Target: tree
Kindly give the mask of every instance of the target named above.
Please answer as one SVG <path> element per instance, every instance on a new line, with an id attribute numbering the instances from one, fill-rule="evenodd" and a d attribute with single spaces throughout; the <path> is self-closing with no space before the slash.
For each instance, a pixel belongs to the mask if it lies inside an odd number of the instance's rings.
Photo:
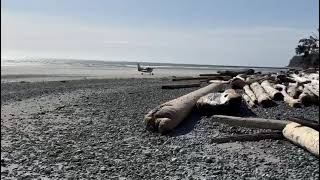
<path id="1" fill-rule="evenodd" d="M 300 38 L 299 43 L 295 50 L 297 55 L 303 55 L 305 57 L 310 55 L 313 54 L 319 55 L 319 37 L 317 35 L 313 35 L 308 38 L 301 39 Z M 318 31 L 319 33 L 319 28 Z"/>

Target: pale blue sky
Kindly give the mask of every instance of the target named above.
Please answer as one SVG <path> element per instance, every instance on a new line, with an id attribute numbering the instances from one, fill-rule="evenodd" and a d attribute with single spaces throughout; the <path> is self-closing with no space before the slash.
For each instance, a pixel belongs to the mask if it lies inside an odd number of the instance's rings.
<path id="1" fill-rule="evenodd" d="M 299 39 L 303 37 L 308 36 L 318 28 L 319 14 L 319 0 L 313 0 L 179 0 L 30 0 L 26 1 L 16 0 L 1 0 L 1 11 L 1 42 L 2 58 L 39 57 L 70 58 L 131 61 L 140 61 L 205 64 L 240 65 L 277 66 L 285 66 L 294 54 L 294 49 Z"/>

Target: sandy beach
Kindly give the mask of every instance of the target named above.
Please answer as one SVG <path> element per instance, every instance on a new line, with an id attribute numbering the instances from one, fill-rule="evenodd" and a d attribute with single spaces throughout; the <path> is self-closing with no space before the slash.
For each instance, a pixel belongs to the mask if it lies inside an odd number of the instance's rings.
<path id="1" fill-rule="evenodd" d="M 202 117 L 196 112 L 170 134 L 165 136 L 145 130 L 143 118 L 146 113 L 161 103 L 183 95 L 196 89 L 192 88 L 169 90 L 161 89 L 161 85 L 171 82 L 168 78 L 133 78 L 129 79 L 100 79 L 76 80 L 41 82 L 9 82 L 1 84 L 1 176 L 5 179 L 17 178 L 24 179 L 48 178 L 53 179 L 153 179 L 319 179 L 319 168 L 318 159 L 307 151 L 285 140 L 265 140 L 250 142 L 236 142 L 220 144 L 211 143 L 211 139 L 218 136 L 237 134 L 246 134 L 256 132 L 265 132 L 269 130 L 256 130 L 247 128 L 233 127 L 214 122 L 211 118 Z M 314 106 L 299 108 L 291 108 L 282 102 L 278 102 L 277 106 L 270 108 L 256 108 L 250 111 L 243 106 L 240 111 L 241 115 L 280 119 L 288 117 L 297 116 L 319 121 L 319 106 Z"/>

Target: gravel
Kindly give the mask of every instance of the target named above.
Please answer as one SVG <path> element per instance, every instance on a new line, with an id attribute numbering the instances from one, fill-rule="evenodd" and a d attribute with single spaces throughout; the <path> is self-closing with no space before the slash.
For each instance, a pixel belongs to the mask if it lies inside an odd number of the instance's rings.
<path id="1" fill-rule="evenodd" d="M 319 179 L 319 168 L 318 159 L 307 151 L 285 140 L 264 140 L 252 142 L 235 142 L 220 144 L 211 143 L 211 138 L 227 135 L 244 134 L 267 131 L 229 126 L 215 122 L 209 117 L 201 117 L 196 111 L 173 132 L 167 135 L 162 135 L 146 131 L 143 122 L 144 115 L 159 104 L 190 92 L 198 88 L 192 88 L 169 90 L 161 89 L 161 85 L 170 83 L 168 79 L 140 79 L 84 80 L 66 81 L 62 82 L 6 83 L 1 84 L 1 178 L 6 179 L 18 178 L 23 179 L 49 178 L 54 179 L 124 179 Z M 318 121 L 319 107 L 315 106 L 300 108 L 291 108 L 281 102 L 277 102 L 278 106 L 270 108 L 256 108 L 251 111 L 241 106 L 239 113 L 244 115 L 268 118 L 283 119 L 293 116 L 298 116 Z"/>

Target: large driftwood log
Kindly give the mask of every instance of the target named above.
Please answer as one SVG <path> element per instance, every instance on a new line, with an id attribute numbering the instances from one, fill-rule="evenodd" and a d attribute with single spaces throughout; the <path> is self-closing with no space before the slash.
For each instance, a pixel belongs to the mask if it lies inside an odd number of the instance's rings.
<path id="1" fill-rule="evenodd" d="M 248 70 L 243 70 L 235 71 L 237 70 L 233 71 L 229 70 L 223 71 L 218 71 L 219 74 L 224 75 L 235 77 L 236 76 L 239 74 L 251 75 L 254 74 L 255 71 L 252 69 L 246 69 Z"/>
<path id="2" fill-rule="evenodd" d="M 294 108 L 301 107 L 301 103 L 299 99 L 295 99 L 288 95 L 286 91 L 286 87 L 285 85 L 277 84 L 276 87 L 279 88 L 279 89 L 283 95 L 284 97 L 284 101 L 291 107 L 296 107 Z"/>
<path id="3" fill-rule="evenodd" d="M 256 106 L 256 103 L 253 101 L 252 100 L 247 94 L 243 93 L 242 96 L 242 97 L 244 101 L 250 109 L 251 108 L 252 108 Z"/>
<path id="4" fill-rule="evenodd" d="M 269 82 L 269 81 L 266 80 L 262 82 L 261 85 L 264 89 L 269 95 L 272 99 L 277 100 L 283 100 L 283 94 L 279 91 L 274 88 L 273 87 Z"/>
<path id="5" fill-rule="evenodd" d="M 147 129 L 157 131 L 161 133 L 164 133 L 173 129 L 183 121 L 189 114 L 199 98 L 211 92 L 215 92 L 223 88 L 223 84 L 216 84 L 214 83 L 202 88 L 180 97 L 164 103 L 152 110 L 146 115 L 144 119 Z"/>
<path id="6" fill-rule="evenodd" d="M 220 137 L 215 137 L 211 139 L 211 143 L 218 143 L 216 144 L 223 143 L 233 142 L 240 141 L 238 142 L 249 141 L 258 141 L 266 139 L 270 139 L 277 140 L 284 139 L 284 137 L 281 131 L 277 132 L 265 133 L 247 134 L 237 135 L 232 136 Z"/>
<path id="7" fill-rule="evenodd" d="M 287 77 L 288 76 L 284 74 L 280 74 L 276 76 L 276 77 L 280 83 L 295 83 L 296 81 L 291 78 Z"/>
<path id="8" fill-rule="evenodd" d="M 251 89 L 249 85 L 245 85 L 243 88 L 245 93 L 247 94 L 254 103 L 254 104 L 258 104 L 258 101 L 254 93 Z"/>
<path id="9" fill-rule="evenodd" d="M 274 103 L 269 96 L 265 91 L 261 85 L 259 83 L 255 82 L 256 83 L 252 83 L 250 86 L 252 90 L 257 98 L 259 104 L 260 104 L 264 107 L 269 107 L 274 105 Z"/>
<path id="10" fill-rule="evenodd" d="M 315 95 L 311 92 L 305 87 L 304 86 L 303 92 L 299 95 L 299 99 L 303 105 L 308 106 L 309 106 L 317 102 L 318 102 L 318 100 Z"/>
<path id="11" fill-rule="evenodd" d="M 319 84 L 315 84 L 309 83 L 311 84 L 304 84 L 304 88 L 305 87 L 316 96 L 319 97 Z"/>
<path id="12" fill-rule="evenodd" d="M 200 87 L 200 83 L 191 83 L 189 84 L 172 84 L 162 85 L 162 87 L 160 88 L 165 89 L 172 89 L 187 88 L 196 87 Z"/>
<path id="13" fill-rule="evenodd" d="M 226 115 L 214 115 L 213 117 L 212 115 L 212 120 L 223 123 L 231 125 L 244 127 L 253 128 L 267 129 L 282 130 L 290 121 L 277 120 L 269 119 L 258 118 L 246 117 L 225 116 Z"/>
<path id="14" fill-rule="evenodd" d="M 287 89 L 287 94 L 295 99 L 299 98 L 299 95 L 303 92 L 299 90 L 298 87 L 298 83 L 289 83 Z"/>
<path id="15" fill-rule="evenodd" d="M 200 98 L 199 99 L 196 104 L 197 108 L 201 113 L 205 115 L 220 114 L 224 114 L 231 113 L 237 110 L 241 103 L 241 96 L 233 89 L 228 89 L 221 93 L 217 93 L 219 92 L 214 93 L 210 93 Z"/>
<path id="16" fill-rule="evenodd" d="M 308 79 L 304 77 L 300 77 L 299 75 L 295 74 L 290 74 L 290 75 L 295 82 L 296 80 L 296 82 L 304 84 L 312 82 L 310 81 L 312 80 L 308 80 Z"/>
<path id="17" fill-rule="evenodd" d="M 298 145 L 306 149 L 310 152 L 318 157 L 319 157 L 319 132 L 309 127 L 303 126 L 297 123 L 293 122 L 286 125 L 286 127 L 282 131 L 285 138 L 286 138 L 293 142 L 293 143 Z"/>

